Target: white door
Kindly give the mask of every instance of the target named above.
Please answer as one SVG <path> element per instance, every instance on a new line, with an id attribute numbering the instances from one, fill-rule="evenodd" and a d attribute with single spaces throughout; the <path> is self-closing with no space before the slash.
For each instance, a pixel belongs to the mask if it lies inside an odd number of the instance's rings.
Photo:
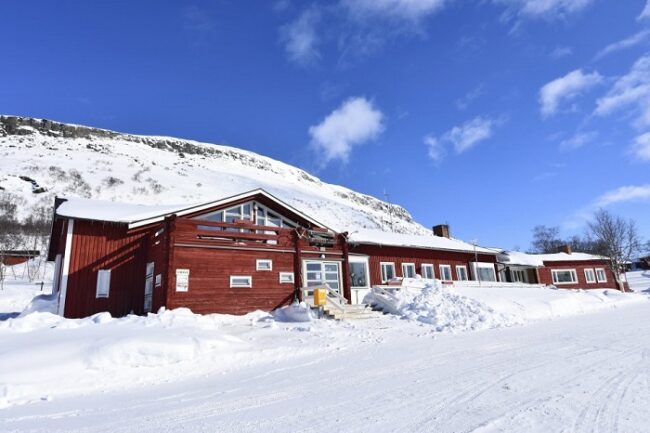
<path id="1" fill-rule="evenodd" d="M 144 312 L 146 313 L 151 312 L 152 308 L 152 300 L 154 280 L 154 263 L 152 262 L 146 265 L 145 285 L 144 302 Z"/>
<path id="2" fill-rule="evenodd" d="M 305 273 L 305 285 L 308 287 L 319 286 L 317 285 L 328 284 L 330 288 L 342 295 L 340 272 L 340 265 L 338 262 L 328 261 L 304 261 Z"/>
<path id="3" fill-rule="evenodd" d="M 351 294 L 352 298 L 350 303 L 354 304 L 362 304 L 364 298 L 370 291 L 369 266 L 368 257 L 358 256 L 350 256 L 349 259 L 350 272 Z"/>

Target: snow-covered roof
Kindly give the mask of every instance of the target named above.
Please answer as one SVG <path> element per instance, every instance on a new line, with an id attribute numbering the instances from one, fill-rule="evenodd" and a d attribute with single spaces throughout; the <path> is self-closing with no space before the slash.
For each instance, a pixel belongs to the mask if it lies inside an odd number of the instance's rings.
<path id="1" fill-rule="evenodd" d="M 490 249 L 477 246 L 457 239 L 442 237 L 432 235 L 416 235 L 385 232 L 380 230 L 362 229 L 349 233 L 348 238 L 351 243 L 355 243 L 418 248 L 444 250 L 470 252 L 476 252 L 484 254 L 492 254 L 496 256 L 497 252 Z"/>
<path id="2" fill-rule="evenodd" d="M 261 189 L 256 189 L 241 194 L 207 202 L 191 205 L 171 205 L 157 206 L 120 203 L 108 201 L 77 198 L 69 198 L 60 205 L 56 211 L 57 215 L 72 218 L 114 222 L 128 224 L 130 229 L 161 221 L 167 216 L 174 214 L 181 216 L 196 212 L 233 201 L 243 199 L 257 195 L 262 195 L 289 209 L 299 216 L 317 226 L 328 228 L 327 227 L 265 191 Z"/>
<path id="3" fill-rule="evenodd" d="M 584 253 L 576 252 L 569 254 L 563 252 L 550 254 L 531 254 L 515 251 L 502 251 L 498 257 L 499 262 L 511 265 L 538 267 L 543 267 L 545 262 L 558 262 L 581 261 L 602 260 L 606 258 L 601 256 Z"/>

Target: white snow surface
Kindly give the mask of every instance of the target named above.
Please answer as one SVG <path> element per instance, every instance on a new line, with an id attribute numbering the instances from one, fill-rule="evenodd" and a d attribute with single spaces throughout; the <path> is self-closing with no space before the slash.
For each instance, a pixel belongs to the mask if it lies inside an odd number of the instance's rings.
<path id="1" fill-rule="evenodd" d="M 192 314 L 188 309 L 163 310 L 154 315 L 113 318 L 106 312 L 83 319 L 64 319 L 51 313 L 34 311 L 34 304 L 21 316 L 0 317 L 0 432 L 90 432 L 159 433 L 185 431 L 232 432 L 340 431 L 345 432 L 497 432 L 602 431 L 643 432 L 648 427 L 644 409 L 650 405 L 648 360 L 650 356 L 650 304 L 646 295 L 589 291 L 517 288 L 447 288 L 422 279 L 406 281 L 409 296 L 402 317 L 390 314 L 358 321 L 313 320 L 304 305 L 296 304 L 270 314 L 260 311 L 241 316 Z M 41 292 L 15 278 L 0 295 L 0 314 L 26 295 Z"/>
<path id="2" fill-rule="evenodd" d="M 635 270 L 626 272 L 626 277 L 631 290 L 637 292 L 642 292 L 650 294 L 650 270 Z"/>
<path id="3" fill-rule="evenodd" d="M 586 253 L 574 252 L 568 254 L 563 252 L 559 253 L 543 254 L 533 254 L 514 251 L 502 251 L 499 255 L 499 259 L 501 262 L 513 265 L 518 265 L 536 267 L 543 267 L 545 262 L 585 261 L 602 260 L 606 260 L 606 258 L 601 256 Z"/>
<path id="4" fill-rule="evenodd" d="M 474 252 L 475 248 L 474 245 L 457 239 L 428 235 L 404 234 L 372 229 L 360 229 L 350 232 L 348 238 L 351 243 L 358 243 L 395 246 L 424 248 L 470 252 Z M 497 254 L 494 250 L 477 246 L 476 252 L 495 255 Z"/>
<path id="5" fill-rule="evenodd" d="M 17 197 L 21 219 L 33 214 L 36 207 L 51 209 L 55 196 L 89 198 L 113 202 L 160 206 L 165 209 L 172 205 L 201 203 L 216 200 L 260 188 L 338 232 L 359 228 L 389 229 L 392 225 L 395 231 L 428 235 L 430 231 L 414 221 L 408 212 L 397 205 L 390 205 L 371 196 L 355 192 L 347 188 L 326 183 L 298 168 L 252 152 L 232 147 L 166 137 L 151 137 L 122 134 L 107 138 L 91 133 L 88 138 L 69 138 L 47 135 L 32 127 L 29 135 L 0 135 L 0 188 L 0 194 L 11 194 Z M 97 213 L 121 213 L 107 204 L 98 204 Z M 19 176 L 28 177 L 46 192 L 35 192 L 34 183 Z M 138 213 L 138 207 L 125 211 Z"/>

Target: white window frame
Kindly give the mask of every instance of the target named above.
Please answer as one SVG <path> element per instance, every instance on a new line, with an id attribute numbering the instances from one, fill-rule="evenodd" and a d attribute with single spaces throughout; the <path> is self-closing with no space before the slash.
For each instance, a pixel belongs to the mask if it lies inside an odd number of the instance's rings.
<path id="1" fill-rule="evenodd" d="M 369 265 L 369 261 L 368 257 L 351 256 L 349 259 L 350 264 L 353 263 L 359 263 L 363 264 L 365 270 L 366 278 L 366 286 L 355 286 L 351 284 L 351 289 L 370 289 L 370 278 Z"/>
<path id="2" fill-rule="evenodd" d="M 402 276 L 404 278 L 415 278 L 415 277 L 417 274 L 416 270 L 415 263 L 409 262 L 405 262 L 401 264 Z M 413 271 L 413 277 L 407 277 L 406 274 L 405 269 L 408 267 L 412 267 Z"/>
<path id="3" fill-rule="evenodd" d="M 295 277 L 293 272 L 280 272 L 279 275 L 279 283 L 282 284 L 293 284 L 295 281 Z M 282 278 L 287 278 L 288 276 L 288 279 L 284 279 Z"/>
<path id="4" fill-rule="evenodd" d="M 596 277 L 595 270 L 592 268 L 586 268 L 585 267 L 584 272 L 586 283 L 590 284 L 594 284 L 598 282 Z M 589 273 L 591 273 L 591 278 L 589 278 Z"/>
<path id="5" fill-rule="evenodd" d="M 426 263 L 422 263 L 421 266 L 422 278 L 428 278 L 425 274 L 425 269 L 430 269 L 431 276 L 430 279 L 435 279 L 435 273 L 433 264 Z"/>
<path id="6" fill-rule="evenodd" d="M 451 265 L 447 264 L 441 264 L 439 265 L 440 279 L 442 281 L 453 281 L 453 277 Z M 449 279 L 442 278 L 444 277 L 443 268 L 448 269 L 449 273 Z"/>
<path id="7" fill-rule="evenodd" d="M 232 275 L 234 276 L 230 276 L 230 288 L 251 288 L 252 286 L 252 276 L 236 275 Z M 235 283 L 234 282 L 235 279 L 247 279 L 248 283 L 243 284 Z"/>
<path id="8" fill-rule="evenodd" d="M 457 281 L 467 281 L 469 280 L 469 276 L 468 272 L 467 267 L 466 265 L 456 265 L 456 269 Z M 460 278 L 460 274 L 459 269 L 463 269 L 465 278 L 463 279 Z"/>
<path id="9" fill-rule="evenodd" d="M 394 278 L 396 277 L 396 270 L 395 263 L 393 262 L 380 262 L 380 269 L 381 279 L 382 283 L 385 283 L 389 281 L 389 280 L 385 278 L 386 276 L 384 270 L 384 266 L 387 266 L 392 268 L 393 279 Z"/>
<path id="10" fill-rule="evenodd" d="M 96 293 L 96 298 L 109 298 L 110 294 L 111 270 L 98 270 L 97 276 Z"/>
<path id="11" fill-rule="evenodd" d="M 271 259 L 257 259 L 256 262 L 256 270 L 259 271 L 272 271 L 273 267 L 273 264 Z M 268 268 L 261 268 L 261 263 L 268 263 Z"/>
<path id="12" fill-rule="evenodd" d="M 553 284 L 558 285 L 565 285 L 578 284 L 578 278 L 577 274 L 576 269 L 572 268 L 561 268 L 559 269 L 551 269 L 552 278 Z M 561 272 L 571 272 L 574 278 L 574 280 L 569 282 L 557 282 L 556 279 L 556 274 Z"/>
<path id="13" fill-rule="evenodd" d="M 607 277 L 605 268 L 595 268 L 594 272 L 595 272 L 596 279 L 597 283 L 607 283 Z M 603 279 L 599 278 L 599 271 L 602 272 Z"/>

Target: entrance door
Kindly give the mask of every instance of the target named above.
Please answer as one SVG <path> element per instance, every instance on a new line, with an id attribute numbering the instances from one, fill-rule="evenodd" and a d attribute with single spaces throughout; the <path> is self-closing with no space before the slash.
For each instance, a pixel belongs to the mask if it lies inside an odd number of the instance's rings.
<path id="1" fill-rule="evenodd" d="M 340 265 L 338 262 L 328 261 L 305 261 L 305 268 L 306 286 L 311 287 L 324 284 L 328 284 L 330 288 L 342 295 L 341 290 Z"/>
<path id="2" fill-rule="evenodd" d="M 152 262 L 146 265 L 145 285 L 144 302 L 144 312 L 146 313 L 151 312 L 152 308 L 152 302 L 154 279 L 154 263 Z"/>

